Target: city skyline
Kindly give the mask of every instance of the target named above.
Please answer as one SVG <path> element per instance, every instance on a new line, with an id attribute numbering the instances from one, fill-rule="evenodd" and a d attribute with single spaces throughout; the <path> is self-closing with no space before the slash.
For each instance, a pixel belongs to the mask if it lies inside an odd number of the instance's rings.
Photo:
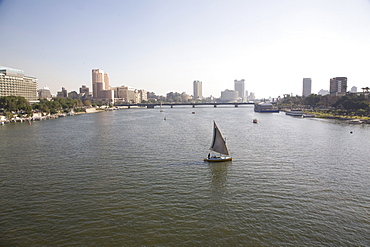
<path id="1" fill-rule="evenodd" d="M 203 82 L 203 96 L 219 96 L 222 91 L 233 88 L 233 79 L 245 78 L 245 90 L 255 93 L 258 98 L 276 97 L 285 94 L 302 95 L 302 78 L 312 78 L 312 92 L 317 93 L 320 89 L 329 90 L 330 78 L 347 77 L 349 89 L 353 86 L 360 88 L 369 86 L 365 59 L 370 53 L 370 35 L 367 30 L 370 23 L 370 2 L 361 0 L 347 1 L 316 0 L 310 1 L 236 1 L 178 1 L 164 2 L 152 0 L 144 1 L 108 1 L 103 4 L 94 0 L 87 2 L 80 0 L 63 2 L 39 0 L 1 0 L 0 5 L 0 32 L 4 38 L 0 40 L 2 51 L 0 65 L 23 70 L 27 74 L 38 78 L 39 89 L 48 86 L 54 95 L 61 87 L 77 91 L 80 85 L 91 85 L 91 69 L 98 68 L 109 71 L 111 87 L 126 85 L 164 95 L 168 92 L 185 92 L 192 95 L 192 81 L 198 80 Z"/>

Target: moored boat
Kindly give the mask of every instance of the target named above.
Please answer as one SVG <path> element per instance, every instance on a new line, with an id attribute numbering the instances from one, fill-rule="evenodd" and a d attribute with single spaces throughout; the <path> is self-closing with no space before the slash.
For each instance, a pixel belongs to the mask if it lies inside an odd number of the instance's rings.
<path id="1" fill-rule="evenodd" d="M 303 114 L 302 110 L 292 110 L 290 111 L 286 111 L 285 113 L 286 115 L 295 116 L 302 116 Z"/>
<path id="2" fill-rule="evenodd" d="M 349 120 L 349 123 L 352 124 L 361 124 L 365 123 L 363 120 L 359 119 L 352 119 L 354 120 Z"/>
<path id="3" fill-rule="evenodd" d="M 268 102 L 262 102 L 254 105 L 254 110 L 255 112 L 264 113 L 279 113 L 279 109 L 275 108 L 272 103 Z"/>

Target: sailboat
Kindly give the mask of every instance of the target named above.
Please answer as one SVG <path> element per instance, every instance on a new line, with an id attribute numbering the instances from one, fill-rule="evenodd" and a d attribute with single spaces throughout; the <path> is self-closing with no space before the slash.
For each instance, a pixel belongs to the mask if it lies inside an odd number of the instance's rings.
<path id="1" fill-rule="evenodd" d="M 218 162 L 231 161 L 232 159 L 232 157 L 228 156 L 222 156 L 222 154 L 225 155 L 229 155 L 229 152 L 224 139 L 220 131 L 215 122 L 214 123 L 213 140 L 210 149 L 211 150 L 220 154 L 219 156 L 208 154 L 208 157 L 204 159 L 204 161 L 211 162 Z"/>
<path id="2" fill-rule="evenodd" d="M 160 112 L 164 112 L 164 110 L 162 108 L 162 101 L 160 104 Z"/>

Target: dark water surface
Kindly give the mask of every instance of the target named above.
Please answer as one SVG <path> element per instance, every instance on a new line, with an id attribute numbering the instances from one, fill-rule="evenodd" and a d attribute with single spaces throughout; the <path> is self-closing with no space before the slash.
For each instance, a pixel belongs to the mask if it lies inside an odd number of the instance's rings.
<path id="1" fill-rule="evenodd" d="M 0 126 L 0 246 L 284 246 L 370 246 L 370 125 L 351 125 L 336 120 L 308 119 L 297 118 L 280 114 L 254 114 L 252 107 L 184 108 L 178 107 L 160 113 L 158 109 L 131 109 L 82 115 L 26 124 L 20 123 Z M 234 161 L 221 164 L 203 163 L 211 141 L 213 119 L 217 122 L 226 139 Z M 256 116 L 260 124 L 251 123 Z"/>

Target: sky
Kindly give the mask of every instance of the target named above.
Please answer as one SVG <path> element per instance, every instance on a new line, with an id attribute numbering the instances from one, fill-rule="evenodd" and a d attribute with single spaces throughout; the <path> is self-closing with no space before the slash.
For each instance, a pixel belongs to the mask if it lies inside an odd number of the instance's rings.
<path id="1" fill-rule="evenodd" d="M 69 91 L 78 91 L 82 84 L 91 88 L 91 69 L 102 69 L 110 76 L 110 86 L 128 86 L 164 95 L 169 92 L 193 94 L 193 80 L 201 80 L 203 87 L 203 96 L 220 97 L 221 91 L 234 89 L 234 80 L 245 79 L 245 89 L 256 94 L 257 98 L 279 97 L 285 94 L 302 95 L 302 78 L 312 78 L 312 93 L 316 93 L 321 89 L 329 90 L 330 77 L 348 77 L 348 89 L 355 85 L 360 92 L 362 87 L 370 86 L 368 78 L 370 51 L 370 0 L 182 0 L 62 0 L 0 0 L 0 65 L 23 70 L 26 75 L 38 78 L 38 89 L 48 86 L 54 95 L 64 87 Z"/>

